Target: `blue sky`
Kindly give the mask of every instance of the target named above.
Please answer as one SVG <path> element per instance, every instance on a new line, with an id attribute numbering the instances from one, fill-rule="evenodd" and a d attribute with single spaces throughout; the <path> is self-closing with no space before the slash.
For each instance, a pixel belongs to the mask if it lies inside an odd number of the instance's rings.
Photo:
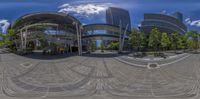
<path id="1" fill-rule="evenodd" d="M 11 23 L 19 17 L 28 13 L 36 12 L 49 11 L 58 12 L 58 11 L 66 13 L 71 14 L 79 19 L 82 23 L 86 24 L 95 23 L 104 23 L 105 21 L 105 9 L 110 6 L 118 7 L 126 9 L 130 12 L 132 24 L 132 27 L 137 27 L 143 19 L 143 14 L 146 13 L 161 13 L 166 12 L 164 13 L 169 14 L 178 11 L 183 13 L 184 15 L 184 23 L 186 23 L 190 30 L 191 29 L 195 29 L 200 30 L 200 0 L 0 0 L 0 21 L 1 26 L 3 26 L 7 23 Z"/>

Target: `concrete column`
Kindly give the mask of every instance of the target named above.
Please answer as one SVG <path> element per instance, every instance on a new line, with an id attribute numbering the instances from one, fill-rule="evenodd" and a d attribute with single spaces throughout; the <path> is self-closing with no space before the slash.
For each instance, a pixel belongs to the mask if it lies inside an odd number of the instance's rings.
<path id="1" fill-rule="evenodd" d="M 127 25 L 123 35 L 122 46 L 122 50 L 123 52 L 124 44 L 125 36 L 129 25 L 128 23 Z"/>
<path id="2" fill-rule="evenodd" d="M 70 43 L 69 47 L 70 49 L 70 53 L 72 53 L 72 48 Z"/>
<path id="3" fill-rule="evenodd" d="M 35 47 L 34 49 L 36 50 L 38 45 L 39 45 L 39 40 L 37 38 L 34 42 L 35 44 L 34 48 Z"/>
<path id="4" fill-rule="evenodd" d="M 87 40 L 87 51 L 90 51 L 91 53 L 90 47 L 91 43 L 90 45 L 91 41 L 92 40 Z"/>
<path id="5" fill-rule="evenodd" d="M 79 26 L 79 30 L 80 36 L 79 34 L 80 40 L 80 55 L 82 55 L 82 33 L 81 28 L 82 30 L 81 26 Z"/>
<path id="6" fill-rule="evenodd" d="M 28 28 L 26 27 L 24 34 L 24 38 L 25 40 L 24 45 L 24 49 L 26 49 L 27 41 L 27 36 Z"/>
<path id="7" fill-rule="evenodd" d="M 80 50 L 80 36 L 79 38 L 80 34 L 79 31 L 79 27 L 77 23 L 75 23 L 76 25 L 77 38 L 78 48 L 78 55 L 81 55 Z"/>
<path id="8" fill-rule="evenodd" d="M 120 29 L 119 42 L 119 52 L 123 51 L 122 50 L 122 46 L 121 45 L 122 41 L 121 40 L 122 28 L 122 23 L 120 19 Z"/>
<path id="9" fill-rule="evenodd" d="M 23 33 L 21 32 L 23 32 L 21 28 L 20 32 L 21 40 L 21 48 L 23 51 L 23 45 L 24 47 L 23 42 Z"/>

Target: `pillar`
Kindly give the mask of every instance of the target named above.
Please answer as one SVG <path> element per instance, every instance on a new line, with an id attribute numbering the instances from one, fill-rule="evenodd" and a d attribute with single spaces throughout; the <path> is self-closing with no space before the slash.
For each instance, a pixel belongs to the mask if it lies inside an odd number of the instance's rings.
<path id="1" fill-rule="evenodd" d="M 79 38 L 80 34 L 79 31 L 79 27 L 77 23 L 75 23 L 76 25 L 77 38 L 78 48 L 78 55 L 81 55 L 80 50 L 80 36 Z"/>
<path id="2" fill-rule="evenodd" d="M 82 33 L 81 29 L 82 29 L 80 25 L 79 27 L 79 31 L 80 35 L 79 36 L 80 40 L 79 38 L 80 42 L 80 55 L 82 55 Z"/>
<path id="3" fill-rule="evenodd" d="M 120 19 L 120 29 L 119 42 L 119 52 L 123 51 L 122 50 L 122 43 L 121 39 L 122 29 L 122 23 Z"/>

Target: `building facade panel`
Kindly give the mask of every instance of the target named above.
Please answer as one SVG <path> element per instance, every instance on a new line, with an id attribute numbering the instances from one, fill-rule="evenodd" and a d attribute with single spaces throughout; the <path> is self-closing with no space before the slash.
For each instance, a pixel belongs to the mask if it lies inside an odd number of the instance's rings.
<path id="1" fill-rule="evenodd" d="M 147 36 L 150 32 L 152 28 L 153 29 L 154 28 L 158 28 L 159 30 L 163 30 L 160 32 L 165 32 L 170 34 L 170 33 L 174 32 L 178 32 L 180 34 L 185 34 L 187 32 L 187 28 L 185 24 L 181 21 L 181 19 L 182 21 L 181 16 L 182 15 L 177 15 L 177 17 L 173 17 L 175 16 L 171 15 L 173 16 L 161 14 L 147 13 L 145 14 L 144 15 L 144 21 L 142 21 L 141 26 L 140 28 L 142 32 L 144 32 Z M 150 28 L 151 26 L 151 29 L 149 29 Z M 178 16 L 179 16 L 180 16 L 179 18 Z M 146 29 L 147 27 L 148 29 Z"/>
<path id="2" fill-rule="evenodd" d="M 127 30 L 130 31 L 131 29 L 131 22 L 130 15 L 128 11 L 120 8 L 111 7 L 107 9 L 106 12 L 106 23 L 109 24 L 119 26 L 120 26 L 121 24 L 122 28 L 126 28 L 127 26 Z"/>

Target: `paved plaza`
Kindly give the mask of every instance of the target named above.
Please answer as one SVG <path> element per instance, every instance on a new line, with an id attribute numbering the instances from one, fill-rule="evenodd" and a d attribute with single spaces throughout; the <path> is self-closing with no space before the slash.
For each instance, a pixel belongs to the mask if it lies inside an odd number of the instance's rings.
<path id="1" fill-rule="evenodd" d="M 182 54 L 168 59 L 160 60 L 142 60 L 133 58 L 126 55 L 110 54 L 99 54 L 78 56 L 64 57 L 56 59 L 40 59 L 21 56 L 10 53 L 6 53 L 4 54 L 0 54 L 0 84 L 1 88 L 0 93 L 0 99 L 199 99 L 200 97 L 199 93 L 200 83 L 200 54 Z M 151 64 L 156 64 L 156 68 L 150 68 Z"/>

